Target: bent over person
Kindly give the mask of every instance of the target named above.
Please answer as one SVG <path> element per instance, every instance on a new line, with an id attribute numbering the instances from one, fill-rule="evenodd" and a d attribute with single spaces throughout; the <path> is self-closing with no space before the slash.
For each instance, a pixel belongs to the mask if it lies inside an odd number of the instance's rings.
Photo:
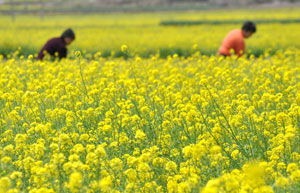
<path id="1" fill-rule="evenodd" d="M 231 50 L 233 50 L 235 55 L 236 55 L 239 57 L 241 57 L 245 52 L 245 39 L 250 38 L 256 31 L 256 27 L 255 23 L 251 22 L 252 21 L 248 21 L 244 23 L 241 30 L 240 29 L 236 29 L 232 31 L 227 35 L 223 41 L 221 46 L 219 49 L 218 53 L 221 55 L 227 56 L 231 56 Z"/>
<path id="2" fill-rule="evenodd" d="M 71 44 L 75 39 L 75 34 L 73 30 L 71 29 L 67 29 L 66 32 L 65 30 L 61 36 L 62 37 L 53 38 L 48 41 L 41 50 L 38 55 L 38 59 L 42 60 L 47 52 L 49 54 L 53 57 L 55 57 L 57 52 L 58 55 L 57 56 L 61 59 L 67 57 L 67 46 Z"/>

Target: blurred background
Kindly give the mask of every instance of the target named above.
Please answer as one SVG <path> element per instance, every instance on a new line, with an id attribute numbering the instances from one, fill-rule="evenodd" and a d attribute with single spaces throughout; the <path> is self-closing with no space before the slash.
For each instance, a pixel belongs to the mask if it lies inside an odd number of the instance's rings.
<path id="1" fill-rule="evenodd" d="M 300 0 L 0 0 L 0 13 L 10 14 L 23 13 L 41 13 L 39 14 L 49 13 L 89 12 L 100 12 L 123 11 L 150 11 L 173 10 L 186 10 L 209 9 L 234 8 L 251 7 L 272 7 L 293 6 L 300 3 Z"/>
<path id="2" fill-rule="evenodd" d="M 0 56 L 9 58 L 15 56 L 27 56 L 31 54 L 37 54 L 48 39 L 58 37 L 67 28 L 72 27 L 76 34 L 76 40 L 70 47 L 69 52 L 74 54 L 74 50 L 81 50 L 85 56 L 91 58 L 98 54 L 104 57 L 122 57 L 124 53 L 119 49 L 123 45 L 128 45 L 130 56 L 152 57 L 157 56 L 164 58 L 176 54 L 180 56 L 187 57 L 197 53 L 208 55 L 215 55 L 223 39 L 230 30 L 240 28 L 243 22 L 247 20 L 252 20 L 258 24 L 258 33 L 247 41 L 247 53 L 258 56 L 292 48 L 300 48 L 300 41 L 294 41 L 300 38 L 300 0 L 0 0 Z"/>

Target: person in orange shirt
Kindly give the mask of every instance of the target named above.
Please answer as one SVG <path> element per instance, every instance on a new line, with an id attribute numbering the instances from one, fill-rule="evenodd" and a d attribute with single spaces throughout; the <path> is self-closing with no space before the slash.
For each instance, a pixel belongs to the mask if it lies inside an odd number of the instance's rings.
<path id="1" fill-rule="evenodd" d="M 230 50 L 234 50 L 235 56 L 236 54 L 239 58 L 240 57 L 245 53 L 245 39 L 246 39 L 252 36 L 256 31 L 256 26 L 254 22 L 248 21 L 244 23 L 241 30 L 239 29 L 234 30 L 229 33 L 225 38 L 222 43 L 221 47 L 220 47 L 218 52 L 220 55 L 227 56 L 231 56 L 231 54 Z"/>

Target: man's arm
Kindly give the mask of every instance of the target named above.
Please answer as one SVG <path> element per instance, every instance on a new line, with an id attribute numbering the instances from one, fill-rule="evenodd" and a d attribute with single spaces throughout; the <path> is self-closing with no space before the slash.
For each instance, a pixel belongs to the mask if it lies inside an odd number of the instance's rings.
<path id="1" fill-rule="evenodd" d="M 44 56 L 44 52 L 43 54 L 44 50 L 45 49 L 41 49 L 38 55 L 38 59 L 41 60 L 43 60 Z"/>
<path id="2" fill-rule="evenodd" d="M 59 52 L 59 57 L 60 59 L 68 57 L 67 56 L 67 49 L 65 48 L 61 48 Z"/>
<path id="3" fill-rule="evenodd" d="M 235 54 L 239 57 L 241 57 L 245 52 L 245 44 L 244 40 L 240 40 L 236 42 L 235 50 Z"/>
<path id="4" fill-rule="evenodd" d="M 44 53 L 47 52 L 49 52 L 50 46 L 49 40 L 43 47 L 40 51 L 38 55 L 38 59 L 40 60 L 44 60 L 43 59 L 45 55 Z"/>

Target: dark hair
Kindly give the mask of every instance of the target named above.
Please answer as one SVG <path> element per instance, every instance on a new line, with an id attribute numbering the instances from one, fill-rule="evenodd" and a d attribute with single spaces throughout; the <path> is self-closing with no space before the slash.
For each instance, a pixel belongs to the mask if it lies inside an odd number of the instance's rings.
<path id="1" fill-rule="evenodd" d="M 73 30 L 69 28 L 68 30 L 67 28 L 66 32 L 65 30 L 61 36 L 62 38 L 66 38 L 67 37 L 73 39 L 71 40 L 75 40 L 75 34 Z"/>
<path id="2" fill-rule="evenodd" d="M 248 21 L 244 23 L 242 27 L 243 32 L 244 31 L 247 31 L 255 33 L 256 31 L 256 27 L 255 23 L 251 21 Z"/>

